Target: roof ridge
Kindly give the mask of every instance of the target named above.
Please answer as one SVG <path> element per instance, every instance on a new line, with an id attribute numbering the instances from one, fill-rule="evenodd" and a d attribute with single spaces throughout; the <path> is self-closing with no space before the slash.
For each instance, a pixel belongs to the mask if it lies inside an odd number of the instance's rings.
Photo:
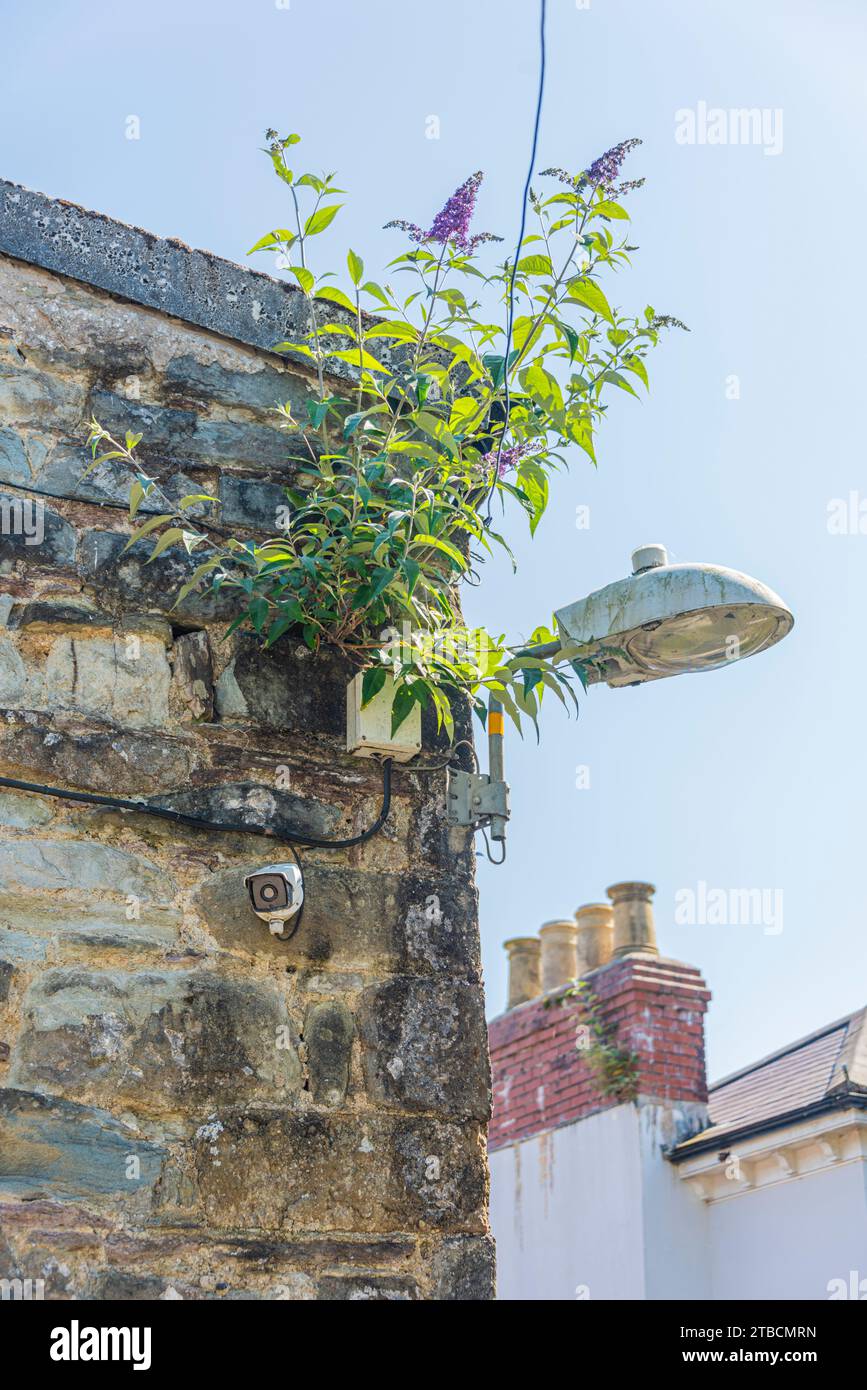
<path id="1" fill-rule="evenodd" d="M 729 1074 L 710 1084 L 708 1088 L 710 1094 L 735 1081 L 785 1056 L 796 1052 L 823 1037 L 831 1034 L 844 1026 L 848 1027 L 865 1012 L 862 1008 L 819 1028 L 799 1039 L 795 1040 L 767 1055 Z"/>

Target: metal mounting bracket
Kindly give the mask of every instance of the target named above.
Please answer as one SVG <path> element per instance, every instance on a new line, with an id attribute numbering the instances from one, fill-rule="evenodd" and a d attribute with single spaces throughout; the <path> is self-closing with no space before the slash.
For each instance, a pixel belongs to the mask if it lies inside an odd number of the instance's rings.
<path id="1" fill-rule="evenodd" d="M 488 774 L 471 773 L 449 768 L 447 772 L 447 817 L 449 825 L 477 827 L 488 824 L 492 816 L 504 819 L 509 820 L 509 785 L 502 781 L 492 781 Z"/>

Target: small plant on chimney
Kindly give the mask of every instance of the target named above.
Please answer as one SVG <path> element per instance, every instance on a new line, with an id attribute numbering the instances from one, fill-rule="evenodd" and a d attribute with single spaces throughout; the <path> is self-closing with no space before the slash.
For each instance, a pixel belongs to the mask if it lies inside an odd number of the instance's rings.
<path id="1" fill-rule="evenodd" d="M 535 724 L 544 691 L 577 704 L 573 683 L 587 677 L 583 666 L 525 654 L 526 645 L 549 643 L 553 635 L 544 624 L 518 642 L 462 625 L 457 588 L 497 546 L 512 554 L 493 513 L 517 505 L 535 534 L 548 504 L 550 476 L 566 465 L 573 445 L 596 464 L 595 433 L 614 394 L 648 386 L 646 357 L 662 330 L 681 323 L 648 307 L 636 317 L 612 307 L 599 281 L 628 262 L 633 246 L 615 232 L 630 220 L 621 200 L 644 181 L 620 181 L 622 162 L 640 141 L 623 141 L 578 172 L 546 168 L 547 191 L 529 191 L 535 225 L 512 258 L 494 265 L 489 247 L 500 238 L 470 230 L 483 174 L 474 172 L 452 195 L 427 227 L 400 219 L 385 224 L 406 234 L 410 245 L 388 265 L 395 276 L 410 277 L 409 293 L 368 277 L 361 255 L 348 251 L 346 290 L 310 265 L 310 243 L 329 228 L 342 205 L 333 174 L 297 173 L 288 160 L 300 137 L 269 130 L 266 153 L 290 197 L 291 227 L 270 230 L 250 250 L 271 253 L 304 295 L 306 327 L 291 340 L 274 344 L 312 375 L 305 420 L 279 405 L 295 476 L 286 491 L 286 524 L 264 539 L 220 538 L 190 510 L 217 500 L 195 493 L 138 526 L 128 543 L 153 538 L 152 561 L 173 545 L 203 554 L 178 600 L 197 589 L 237 592 L 236 626 L 247 625 L 269 646 L 290 633 L 314 649 L 330 643 L 364 669 L 363 700 L 372 700 L 391 673 L 397 683 L 392 719 L 395 730 L 416 704 L 431 705 L 451 736 L 455 695 L 469 696 L 484 723 L 486 692 L 494 692 L 519 730 L 524 716 Z M 135 455 L 142 437 L 129 433 L 121 444 L 93 419 L 89 439 L 95 466 L 119 458 L 137 474 L 130 493 L 130 520 L 157 486 Z"/>
<path id="2" fill-rule="evenodd" d="M 576 1033 L 579 1037 L 578 1049 L 595 1075 L 600 1091 L 605 1097 L 625 1102 L 635 1099 L 637 1093 L 639 1058 L 637 1054 L 619 1046 L 616 1028 L 601 1017 L 599 1001 L 591 986 L 585 981 L 579 980 L 557 996 L 544 1001 L 545 1008 L 577 1002 L 579 1006 Z"/>

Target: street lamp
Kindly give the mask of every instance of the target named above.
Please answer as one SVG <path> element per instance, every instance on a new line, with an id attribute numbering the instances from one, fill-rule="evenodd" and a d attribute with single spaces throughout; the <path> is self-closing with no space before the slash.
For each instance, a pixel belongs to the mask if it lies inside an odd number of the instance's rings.
<path id="1" fill-rule="evenodd" d="M 555 613 L 560 639 L 544 646 L 525 649 L 537 655 L 582 663 L 588 684 L 603 682 L 616 689 L 679 674 L 716 669 L 769 648 L 790 632 L 795 619 L 781 598 L 764 584 L 738 571 L 702 563 L 670 564 L 665 547 L 655 544 L 640 547 L 632 554 L 632 574 L 562 608 Z M 449 772 L 447 801 L 450 823 L 489 829 L 492 840 L 504 842 L 508 811 L 508 787 L 504 780 L 502 704 L 491 694 L 488 714 L 489 774 Z"/>

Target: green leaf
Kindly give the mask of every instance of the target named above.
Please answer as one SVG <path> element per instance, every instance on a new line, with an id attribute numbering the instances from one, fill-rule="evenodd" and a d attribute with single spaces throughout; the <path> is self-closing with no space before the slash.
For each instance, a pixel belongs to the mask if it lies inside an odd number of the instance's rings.
<path id="1" fill-rule="evenodd" d="M 455 563 L 456 567 L 462 571 L 466 569 L 466 561 L 459 551 L 451 544 L 439 538 L 429 534 L 421 534 L 414 537 L 411 543 L 412 547 L 422 546 L 436 549 L 447 555 Z"/>
<path id="2" fill-rule="evenodd" d="M 563 409 L 563 398 L 560 386 L 555 377 L 537 362 L 534 362 L 520 373 L 520 378 L 526 389 L 533 397 L 540 401 L 548 414 L 559 414 Z"/>
<path id="3" fill-rule="evenodd" d="M 637 394 L 631 384 L 619 373 L 613 370 L 608 370 L 603 373 L 601 380 L 613 384 L 632 395 L 637 397 Z"/>
<path id="4" fill-rule="evenodd" d="M 594 206 L 592 210 L 592 216 L 601 216 L 618 220 L 629 220 L 629 215 L 622 206 L 613 201 L 605 200 Z"/>
<path id="5" fill-rule="evenodd" d="M 450 431 L 454 434 L 462 434 L 472 420 L 480 420 L 485 407 L 476 397 L 466 396 L 460 396 L 453 401 L 451 408 L 448 425 Z"/>
<path id="6" fill-rule="evenodd" d="M 336 287 L 328 286 L 322 288 L 317 292 L 316 299 L 329 301 L 337 304 L 355 314 L 356 312 L 356 306 L 343 291 Z"/>
<path id="7" fill-rule="evenodd" d="M 368 667 L 364 672 L 362 682 L 362 708 L 366 707 L 384 687 L 388 673 L 384 666 Z"/>
<path id="8" fill-rule="evenodd" d="M 605 295 L 596 283 L 588 278 L 577 277 L 568 284 L 568 301 L 580 304 L 590 309 L 593 313 L 601 316 L 614 325 L 614 317 Z"/>
<path id="9" fill-rule="evenodd" d="M 529 459 L 525 459 L 520 466 L 518 477 L 522 488 L 526 494 L 532 509 L 530 517 L 530 531 L 533 536 L 547 507 L 549 487 L 547 474 L 541 466 Z"/>
<path id="10" fill-rule="evenodd" d="M 289 229 L 278 229 L 260 238 L 250 249 L 246 254 L 250 255 L 262 249 L 270 248 L 279 245 L 291 246 L 297 238 Z"/>
<path id="11" fill-rule="evenodd" d="M 406 578 L 408 595 L 411 597 L 421 572 L 421 568 L 415 560 L 408 556 L 401 561 L 401 569 Z"/>
<path id="12" fill-rule="evenodd" d="M 521 258 L 518 262 L 517 269 L 518 274 L 533 275 L 542 275 L 553 276 L 553 267 L 548 256 L 535 254 Z"/>
<path id="13" fill-rule="evenodd" d="M 646 367 L 642 359 L 637 356 L 633 355 L 623 360 L 623 365 L 625 369 L 634 373 L 643 383 L 648 390 L 649 388 L 649 381 Z"/>
<path id="14" fill-rule="evenodd" d="M 271 624 L 268 630 L 265 646 L 271 647 L 279 638 L 297 622 L 297 618 L 291 614 L 282 611 L 280 615 Z"/>
<path id="15" fill-rule="evenodd" d="M 172 520 L 172 514 L 164 514 L 152 517 L 132 534 L 123 549 L 122 554 L 128 550 L 139 540 L 143 538 L 151 532 L 168 521 Z"/>
<path id="16" fill-rule="evenodd" d="M 134 519 L 142 502 L 146 499 L 153 487 L 153 480 L 139 476 L 131 487 L 129 497 L 129 514 L 130 520 Z"/>
<path id="17" fill-rule="evenodd" d="M 315 281 L 313 274 L 304 267 L 291 266 L 290 270 L 297 280 L 305 294 L 309 294 L 314 287 Z"/>
<path id="18" fill-rule="evenodd" d="M 184 510 L 188 509 L 199 502 L 207 502 L 216 503 L 220 500 L 213 495 L 201 493 L 188 494 L 181 498 L 178 504 L 180 510 Z"/>
<path id="19" fill-rule="evenodd" d="M 350 249 L 347 256 L 347 263 L 350 276 L 353 282 L 356 286 L 360 284 L 364 271 L 364 265 L 363 261 L 354 251 Z"/>
<path id="20" fill-rule="evenodd" d="M 331 204 L 319 208 L 307 218 L 303 229 L 305 237 L 322 233 L 331 223 L 343 204 Z"/>
<path id="21" fill-rule="evenodd" d="M 183 528 L 177 527 L 171 527 L 162 533 L 148 559 L 147 563 L 150 563 L 172 545 L 179 541 L 183 541 L 186 534 Z"/>
<path id="22" fill-rule="evenodd" d="M 366 335 L 368 339 L 389 338 L 410 342 L 418 341 L 419 331 L 415 326 L 408 322 L 400 320 L 383 320 L 377 322 L 375 327 Z"/>
<path id="23" fill-rule="evenodd" d="M 397 687 L 392 706 L 391 734 L 393 738 L 401 725 L 410 714 L 414 705 L 420 702 L 420 692 L 417 692 L 415 682 L 412 686 L 404 684 Z"/>
<path id="24" fill-rule="evenodd" d="M 326 349 L 327 355 L 347 362 L 354 366 L 363 368 L 372 371 L 386 374 L 390 371 L 375 358 L 364 350 L 359 348 L 338 350 Z"/>
<path id="25" fill-rule="evenodd" d="M 386 307 L 390 307 L 391 302 L 383 289 L 375 282 L 368 281 L 361 287 L 362 290 L 378 300 Z"/>
<path id="26" fill-rule="evenodd" d="M 525 696 L 529 695 L 533 690 L 542 680 L 542 673 L 540 669 L 536 668 L 525 668 L 522 672 L 522 676 Z"/>
<path id="27" fill-rule="evenodd" d="M 266 600 L 261 597 L 257 597 L 250 603 L 248 611 L 251 622 L 256 632 L 261 635 L 269 613 L 269 606 Z"/>

